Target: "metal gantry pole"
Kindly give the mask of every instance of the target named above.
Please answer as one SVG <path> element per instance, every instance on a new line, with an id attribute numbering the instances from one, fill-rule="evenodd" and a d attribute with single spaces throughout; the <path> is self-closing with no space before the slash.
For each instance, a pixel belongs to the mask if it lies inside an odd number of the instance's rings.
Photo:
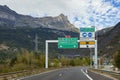
<path id="1" fill-rule="evenodd" d="M 46 40 L 45 45 L 45 67 L 47 70 L 48 66 L 48 52 L 49 48 L 48 50 L 48 44 L 51 43 L 58 43 L 58 40 Z"/>
<path id="2" fill-rule="evenodd" d="M 46 46 L 45 50 L 46 48 L 45 53 L 45 67 L 47 70 L 48 66 L 48 42 L 46 40 Z"/>
<path id="3" fill-rule="evenodd" d="M 98 69 L 98 59 L 97 46 L 97 40 L 95 40 L 95 62 L 94 60 L 95 69 Z"/>

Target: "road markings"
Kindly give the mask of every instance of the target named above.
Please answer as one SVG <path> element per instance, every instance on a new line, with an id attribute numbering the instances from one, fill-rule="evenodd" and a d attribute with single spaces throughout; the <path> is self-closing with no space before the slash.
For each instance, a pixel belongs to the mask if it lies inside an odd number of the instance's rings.
<path id="1" fill-rule="evenodd" d="M 87 76 L 87 78 L 90 78 L 88 79 L 93 80 L 88 74 L 83 71 L 83 69 L 80 70 L 84 73 L 83 74 Z M 86 69 L 86 71 L 87 71 L 87 70 Z"/>
<path id="2" fill-rule="evenodd" d="M 62 76 L 62 73 L 60 73 L 59 76 Z"/>
<path id="3" fill-rule="evenodd" d="M 40 73 L 29 76 L 19 78 L 19 80 L 25 79 L 33 77 L 38 76 L 42 74 L 44 74 L 56 71 L 68 69 L 69 71 L 69 68 L 63 68 L 59 69 L 51 70 L 44 72 Z"/>
<path id="4" fill-rule="evenodd" d="M 87 69 L 86 68 L 86 73 L 88 73 Z"/>

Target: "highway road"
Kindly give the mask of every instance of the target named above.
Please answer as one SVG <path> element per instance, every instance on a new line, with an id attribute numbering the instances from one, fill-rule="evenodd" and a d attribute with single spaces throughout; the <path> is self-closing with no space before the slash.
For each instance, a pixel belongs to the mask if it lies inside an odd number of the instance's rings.
<path id="1" fill-rule="evenodd" d="M 45 72 L 38 74 L 26 77 L 19 79 L 22 80 L 114 80 L 107 77 L 103 76 L 99 74 L 98 74 L 88 71 L 86 67 L 76 67 L 74 68 L 68 68 L 64 69 L 54 70 L 46 72 Z"/>

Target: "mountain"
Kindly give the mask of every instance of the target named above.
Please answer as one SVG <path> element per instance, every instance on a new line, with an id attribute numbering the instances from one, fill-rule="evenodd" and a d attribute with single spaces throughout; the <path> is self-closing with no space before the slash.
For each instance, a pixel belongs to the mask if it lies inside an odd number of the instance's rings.
<path id="1" fill-rule="evenodd" d="M 107 32 L 114 28 L 113 26 L 111 27 L 105 28 L 101 30 L 98 30 L 96 33 L 96 35 L 100 35 L 98 36 L 106 34 Z"/>
<path id="2" fill-rule="evenodd" d="M 1 48 L 1 50 L 8 50 L 8 52 L 11 51 L 20 50 L 18 49 L 24 48 L 30 50 L 34 50 L 35 48 L 35 42 L 34 44 L 35 38 L 36 33 L 38 36 L 39 45 L 38 46 L 40 51 L 44 53 L 45 49 L 45 40 L 57 40 L 59 36 L 60 37 L 65 37 L 66 35 L 70 35 L 72 37 L 79 37 L 78 29 L 73 26 L 75 25 L 73 25 L 68 21 L 67 17 L 62 14 L 58 15 L 60 16 L 52 17 L 34 18 L 33 17 L 19 14 L 14 11 L 10 9 L 6 6 L 0 6 L 0 44 L 5 46 L 6 47 L 5 49 L 2 45 Z M 58 49 L 56 44 L 53 45 L 50 45 L 50 50 L 49 48 L 50 53 L 68 54 L 73 55 L 77 53 L 77 55 L 79 51 L 73 50 Z M 81 56 L 84 56 L 86 54 L 81 54 Z M 84 50 L 83 51 L 84 53 Z M 53 54 L 52 55 L 53 57 Z"/>
<path id="3" fill-rule="evenodd" d="M 98 43 L 99 55 L 102 55 L 106 56 L 106 55 L 108 56 L 112 56 L 116 51 L 120 50 L 120 34 L 119 36 L 120 30 L 120 21 L 116 26 L 109 28 L 103 29 L 102 32 L 104 30 L 105 31 L 104 34 L 100 35 L 98 35 Z"/>
<path id="4" fill-rule="evenodd" d="M 0 52 L 3 51 L 7 51 L 6 54 L 9 52 L 13 52 L 15 51 L 23 48 L 26 49 L 33 51 L 35 48 L 35 36 L 37 33 L 38 37 L 38 42 L 39 51 L 43 53 L 44 53 L 45 49 L 45 40 L 57 40 L 59 36 L 60 37 L 65 37 L 66 35 L 70 35 L 71 37 L 75 37 L 79 38 L 79 36 L 78 29 L 77 29 L 68 21 L 67 17 L 62 14 L 61 14 L 58 16 L 54 17 L 50 17 L 36 18 L 26 15 L 22 15 L 17 13 L 6 6 L 0 6 Z M 96 33 L 98 41 L 98 55 L 101 56 L 106 55 L 110 55 L 112 56 L 115 52 L 116 51 L 120 49 L 120 35 L 119 37 L 120 29 L 120 24 L 119 22 L 116 26 L 104 29 L 97 32 Z M 54 57 L 56 57 L 60 55 L 67 55 L 71 56 L 75 55 L 83 57 L 84 56 L 88 56 L 90 55 L 89 51 L 91 50 L 89 49 L 79 49 L 81 48 L 75 49 L 59 49 L 57 48 L 57 44 L 49 44 L 49 56 Z"/>
<path id="5" fill-rule="evenodd" d="M 79 30 L 77 28 L 76 29 L 74 25 L 70 23 L 67 17 L 68 16 L 66 16 L 62 14 L 58 15 L 60 16 L 52 17 L 48 17 L 38 18 L 34 18 L 30 16 L 26 15 L 21 15 L 12 10 L 8 7 L 6 5 L 4 6 L 0 6 L 0 28 L 7 28 L 5 27 L 10 28 L 41 28 L 39 27 L 46 28 L 55 29 L 59 30 L 74 31 L 74 32 Z"/>

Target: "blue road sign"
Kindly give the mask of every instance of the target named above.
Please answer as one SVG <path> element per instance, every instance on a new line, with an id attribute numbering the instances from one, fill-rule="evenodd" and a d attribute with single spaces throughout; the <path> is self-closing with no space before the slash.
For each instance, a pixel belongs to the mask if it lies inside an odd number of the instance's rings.
<path id="1" fill-rule="evenodd" d="M 92 37 L 92 33 L 88 33 L 88 37 Z"/>
<path id="2" fill-rule="evenodd" d="M 84 37 L 87 37 L 87 33 L 82 33 L 83 38 Z"/>

